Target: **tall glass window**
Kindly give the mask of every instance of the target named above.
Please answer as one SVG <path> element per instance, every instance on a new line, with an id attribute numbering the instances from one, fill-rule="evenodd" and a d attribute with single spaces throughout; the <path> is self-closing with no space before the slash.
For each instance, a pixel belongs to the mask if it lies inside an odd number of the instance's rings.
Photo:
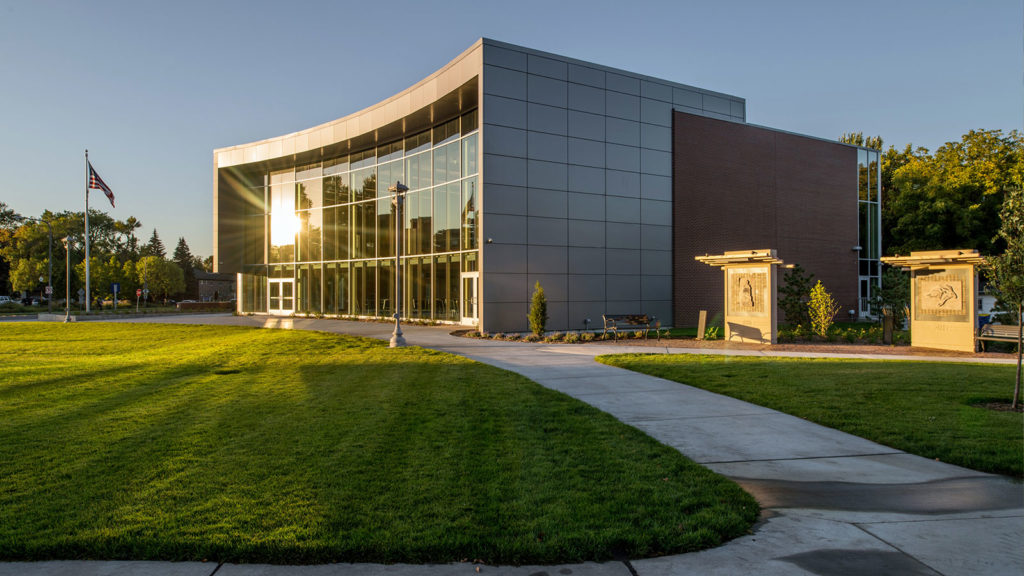
<path id="1" fill-rule="evenodd" d="M 479 246 L 479 142 L 476 110 L 471 111 L 410 135 L 321 161 L 264 171 L 264 182 L 250 189 L 254 200 L 245 215 L 244 236 L 246 266 L 252 275 L 244 291 L 251 298 L 261 298 L 264 306 L 254 305 L 253 311 L 267 311 L 271 287 L 277 291 L 278 308 L 283 309 L 281 290 L 294 288 L 295 313 L 387 317 L 395 312 L 395 282 L 396 225 L 402 225 L 403 313 L 404 317 L 458 322 L 463 318 L 461 273 L 476 270 Z M 396 223 L 393 196 L 387 189 L 399 180 L 409 188 L 405 195 L 403 221 Z"/>
<path id="2" fill-rule="evenodd" d="M 270 263 L 291 262 L 295 260 L 295 239 L 299 226 L 299 221 L 295 211 L 295 195 L 292 182 L 294 173 L 290 170 L 271 173 L 269 216 L 270 238 Z"/>
<path id="3" fill-rule="evenodd" d="M 876 150 L 858 149 L 858 198 L 859 262 L 859 311 L 862 316 L 871 313 L 870 306 L 871 296 L 881 287 L 880 268 L 881 247 L 880 168 L 880 152 Z"/>

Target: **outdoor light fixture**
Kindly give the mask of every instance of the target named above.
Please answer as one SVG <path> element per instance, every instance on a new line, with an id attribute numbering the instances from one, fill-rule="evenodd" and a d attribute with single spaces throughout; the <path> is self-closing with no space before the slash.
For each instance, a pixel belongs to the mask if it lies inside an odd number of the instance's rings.
<path id="1" fill-rule="evenodd" d="M 395 208 L 396 237 L 395 268 L 395 328 L 390 341 L 390 348 L 402 347 L 407 345 L 402 333 L 400 324 L 402 293 L 401 266 L 400 262 L 402 242 L 402 215 L 404 199 L 404 194 L 410 189 L 397 180 L 395 185 L 388 188 L 388 191 L 393 193 L 392 204 Z"/>
<path id="2" fill-rule="evenodd" d="M 862 246 L 858 245 L 854 246 L 852 248 L 853 251 L 858 251 L 858 252 L 862 250 Z"/>
<path id="3" fill-rule="evenodd" d="M 70 236 L 61 239 L 66 249 L 66 284 L 65 307 L 65 316 L 64 323 L 70 322 L 70 252 L 72 245 Z"/>

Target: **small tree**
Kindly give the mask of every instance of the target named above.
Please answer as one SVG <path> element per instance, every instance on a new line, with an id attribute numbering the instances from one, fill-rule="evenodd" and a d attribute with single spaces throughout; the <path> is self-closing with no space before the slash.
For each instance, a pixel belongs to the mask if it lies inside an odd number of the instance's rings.
<path id="1" fill-rule="evenodd" d="M 1017 187 L 1006 192 L 1001 213 L 1002 224 L 998 236 L 1006 242 L 1006 248 L 1003 254 L 988 258 L 986 270 L 990 283 L 1002 305 L 1015 311 L 1018 334 L 1017 350 L 1018 354 L 1015 385 L 1011 408 L 1016 409 L 1020 401 L 1020 396 L 1022 373 L 1022 349 L 1024 342 L 1024 322 L 1021 317 L 1024 312 L 1024 189 Z"/>
<path id="2" fill-rule="evenodd" d="M 908 273 L 897 267 L 887 267 L 881 277 L 881 289 L 873 293 L 870 302 L 871 311 L 874 316 L 881 318 L 884 308 L 890 309 L 894 320 L 894 325 L 898 328 L 903 326 L 910 301 L 910 279 Z"/>
<path id="3" fill-rule="evenodd" d="M 819 280 L 810 291 L 810 300 L 807 307 L 808 309 L 812 331 L 823 338 L 827 337 L 828 331 L 832 325 L 835 317 L 841 308 Z"/>
<path id="4" fill-rule="evenodd" d="M 528 317 L 529 323 L 529 327 L 532 333 L 538 336 L 542 336 L 545 331 L 546 323 L 548 319 L 547 310 L 547 303 L 544 291 L 539 282 L 537 282 L 532 296 L 530 309 Z"/>
<path id="5" fill-rule="evenodd" d="M 786 320 L 789 324 L 806 326 L 809 322 L 808 310 L 807 306 L 809 299 L 813 274 L 807 274 L 800 265 L 796 264 L 785 273 L 784 280 L 784 285 L 778 289 L 781 295 L 779 302 L 779 307 L 785 315 Z"/>

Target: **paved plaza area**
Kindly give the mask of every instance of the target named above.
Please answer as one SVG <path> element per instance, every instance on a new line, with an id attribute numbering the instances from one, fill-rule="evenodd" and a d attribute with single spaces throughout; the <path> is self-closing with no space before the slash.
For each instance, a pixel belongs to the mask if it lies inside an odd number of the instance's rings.
<path id="1" fill-rule="evenodd" d="M 1020 482 L 915 456 L 779 412 L 687 386 L 595 362 L 595 355 L 624 352 L 673 353 L 775 354 L 769 351 L 691 350 L 613 345 L 570 345 L 508 342 L 462 338 L 450 335 L 451 327 L 405 326 L 407 343 L 464 356 L 515 372 L 607 412 L 745 487 L 763 505 L 762 517 L 751 534 L 709 551 L 658 558 L 560 566 L 368 565 L 281 566 L 150 562 L 53 562 L 0 564 L 0 575 L 129 575 L 206 576 L 436 575 L 441 576 L 478 573 L 531 576 L 550 575 L 836 575 L 889 574 L 912 575 L 1024 575 L 1024 487 Z M 314 330 L 389 339 L 393 326 L 380 323 L 256 316 L 207 315 L 137 319 L 124 321 L 214 324 Z M 877 358 L 886 360 L 914 358 L 888 355 Z"/>

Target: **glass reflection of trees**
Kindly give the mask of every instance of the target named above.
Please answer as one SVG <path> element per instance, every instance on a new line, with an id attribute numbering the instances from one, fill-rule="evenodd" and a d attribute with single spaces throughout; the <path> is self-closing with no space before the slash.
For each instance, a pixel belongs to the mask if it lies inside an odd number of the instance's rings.
<path id="1" fill-rule="evenodd" d="M 477 171 L 478 139 L 475 111 L 437 127 L 382 146 L 311 164 L 265 173 L 266 223 L 268 234 L 259 234 L 261 218 L 246 219 L 247 268 L 270 265 L 266 275 L 295 277 L 298 312 L 387 316 L 394 311 L 395 214 L 389 187 L 399 180 L 408 186 L 403 221 L 403 281 L 406 285 L 404 309 L 409 317 L 459 320 L 460 272 L 475 270 L 479 228 L 479 203 Z M 262 251 L 255 246 L 262 238 L 268 247 L 266 263 L 261 263 Z M 287 271 L 275 264 L 292 264 Z"/>

